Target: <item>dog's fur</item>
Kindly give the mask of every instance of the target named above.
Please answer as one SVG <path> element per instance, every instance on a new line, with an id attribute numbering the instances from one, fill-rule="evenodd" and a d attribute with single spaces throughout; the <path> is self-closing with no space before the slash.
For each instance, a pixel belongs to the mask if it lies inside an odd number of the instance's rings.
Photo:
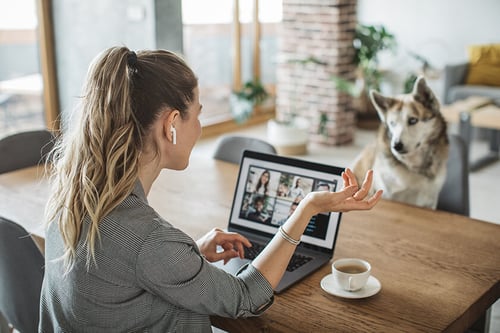
<path id="1" fill-rule="evenodd" d="M 415 83 L 412 93 L 391 97 L 386 97 L 375 91 L 370 91 L 370 97 L 381 121 L 376 142 L 368 146 L 361 152 L 353 163 L 352 169 L 360 183 L 368 169 L 374 169 L 374 179 L 371 192 L 382 188 L 384 192 L 383 197 L 389 199 L 425 207 L 436 208 L 439 194 L 445 180 L 449 146 L 446 123 L 440 111 L 440 104 L 422 76 Z"/>

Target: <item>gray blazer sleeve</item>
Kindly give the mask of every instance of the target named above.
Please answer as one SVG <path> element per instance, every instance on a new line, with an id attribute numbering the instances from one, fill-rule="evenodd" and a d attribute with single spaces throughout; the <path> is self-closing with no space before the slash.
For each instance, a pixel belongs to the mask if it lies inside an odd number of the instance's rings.
<path id="1" fill-rule="evenodd" d="M 191 238 L 181 231 L 166 223 L 163 223 L 151 233 L 144 242 L 138 256 L 136 269 L 137 279 L 144 289 L 162 298 L 172 304 L 199 313 L 229 317 L 242 317 L 258 315 L 273 302 L 273 290 L 268 282 L 257 269 L 250 265 L 236 277 L 210 264 L 202 257 L 196 244 Z"/>

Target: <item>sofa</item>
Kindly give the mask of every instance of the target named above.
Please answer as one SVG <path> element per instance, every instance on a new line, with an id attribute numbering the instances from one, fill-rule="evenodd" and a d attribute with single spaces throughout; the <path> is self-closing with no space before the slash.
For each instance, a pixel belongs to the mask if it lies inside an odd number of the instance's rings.
<path id="1" fill-rule="evenodd" d="M 442 100 L 444 105 L 448 105 L 471 96 L 476 96 L 487 97 L 495 104 L 500 107 L 500 44 L 491 44 L 487 45 L 474 45 L 468 47 L 468 62 L 445 66 L 444 73 L 444 86 Z M 490 163 L 500 159 L 500 131 L 499 127 L 500 119 L 498 115 L 500 111 L 496 112 L 497 109 L 488 109 L 493 110 L 494 114 L 489 114 L 488 126 L 484 127 L 479 127 L 474 130 L 474 138 L 487 139 L 489 142 L 489 153 L 484 157 L 470 163 L 470 170 L 474 171 Z M 471 121 L 472 117 L 477 118 L 477 112 L 475 117 L 470 115 L 464 117 L 460 117 L 460 123 L 459 132 L 469 147 L 473 138 L 471 135 L 472 130 Z"/>
<path id="2" fill-rule="evenodd" d="M 450 104 L 458 100 L 464 99 L 470 96 L 483 96 L 491 98 L 495 104 L 500 106 L 500 86 L 494 86 L 479 84 L 467 84 L 466 80 L 470 66 L 468 62 L 467 62 L 444 66 L 444 87 L 443 91 L 445 95 L 441 98 L 444 104 Z"/>
<path id="3" fill-rule="evenodd" d="M 500 44 L 471 45 L 467 47 L 468 61 L 462 63 L 445 66 L 444 73 L 444 95 L 442 100 L 445 105 L 450 104 L 458 100 L 462 100 L 470 96 L 482 96 L 490 98 L 496 105 L 500 105 Z"/>

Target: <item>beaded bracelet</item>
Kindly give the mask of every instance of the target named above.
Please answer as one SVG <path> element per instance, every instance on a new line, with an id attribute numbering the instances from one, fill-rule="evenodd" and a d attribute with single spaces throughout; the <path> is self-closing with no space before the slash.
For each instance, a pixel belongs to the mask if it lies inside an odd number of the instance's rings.
<path id="1" fill-rule="evenodd" d="M 280 233 L 281 237 L 290 243 L 294 245 L 298 245 L 300 242 L 300 240 L 296 240 L 291 237 L 291 236 L 286 233 L 282 227 L 281 225 L 278 230 Z"/>

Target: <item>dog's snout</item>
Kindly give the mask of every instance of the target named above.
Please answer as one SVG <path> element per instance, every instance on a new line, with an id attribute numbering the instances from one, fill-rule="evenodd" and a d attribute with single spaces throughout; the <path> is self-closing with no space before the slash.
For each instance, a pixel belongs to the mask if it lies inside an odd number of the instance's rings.
<path id="1" fill-rule="evenodd" d="M 393 148 L 398 152 L 399 152 L 403 151 L 404 147 L 403 143 L 399 141 L 398 142 L 394 144 Z"/>

